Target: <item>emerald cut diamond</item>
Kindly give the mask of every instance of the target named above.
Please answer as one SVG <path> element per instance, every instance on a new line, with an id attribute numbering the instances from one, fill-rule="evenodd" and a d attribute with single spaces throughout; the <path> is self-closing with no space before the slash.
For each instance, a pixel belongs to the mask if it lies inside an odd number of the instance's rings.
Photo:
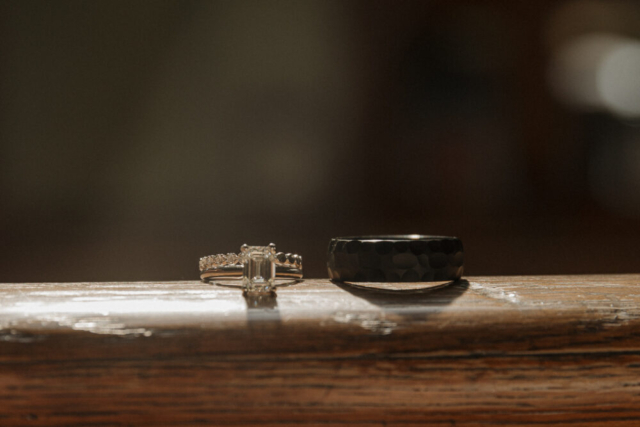
<path id="1" fill-rule="evenodd" d="M 243 265 L 243 275 L 242 282 L 244 290 L 249 293 L 265 293 L 273 291 L 274 287 L 276 260 L 275 244 L 271 244 L 267 246 L 249 246 L 245 244 L 241 248 L 240 259 Z"/>

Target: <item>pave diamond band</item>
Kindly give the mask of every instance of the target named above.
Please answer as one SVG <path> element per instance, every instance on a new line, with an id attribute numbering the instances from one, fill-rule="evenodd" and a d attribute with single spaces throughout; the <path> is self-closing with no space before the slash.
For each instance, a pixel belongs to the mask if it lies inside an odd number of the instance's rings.
<path id="1" fill-rule="evenodd" d="M 301 279 L 303 275 L 302 270 L 302 257 L 295 254 L 280 252 L 276 253 L 274 243 L 267 246 L 249 246 L 245 244 L 241 248 L 241 252 L 237 254 L 233 253 L 212 255 L 201 258 L 199 264 L 201 280 L 206 281 L 213 278 L 225 279 L 242 278 L 242 286 L 246 292 L 254 292 L 261 293 L 274 291 L 275 285 L 275 279 Z"/>
<path id="2" fill-rule="evenodd" d="M 220 269 L 227 267 L 232 267 L 237 266 L 241 268 L 243 264 L 239 255 L 234 253 L 229 253 L 227 254 L 221 254 L 211 255 L 200 258 L 199 267 L 201 273 L 209 270 Z M 290 267 L 302 270 L 302 257 L 298 255 L 294 254 L 280 252 L 275 254 L 276 260 L 275 262 L 277 270 L 280 267 Z"/>

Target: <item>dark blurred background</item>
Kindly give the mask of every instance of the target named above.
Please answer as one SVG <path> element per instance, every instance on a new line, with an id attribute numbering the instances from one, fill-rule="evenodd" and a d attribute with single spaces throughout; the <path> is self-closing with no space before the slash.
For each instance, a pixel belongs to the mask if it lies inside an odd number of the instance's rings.
<path id="1" fill-rule="evenodd" d="M 401 233 L 456 235 L 464 240 L 468 275 L 619 273 L 640 271 L 640 3 L 636 1 L 184 1 L 62 1 L 50 2 L 0 1 L 0 281 L 82 281 L 198 279 L 197 260 L 202 255 L 239 250 L 240 245 L 276 243 L 279 250 L 303 254 L 307 277 L 326 277 L 325 253 L 329 239 L 338 235 Z"/>

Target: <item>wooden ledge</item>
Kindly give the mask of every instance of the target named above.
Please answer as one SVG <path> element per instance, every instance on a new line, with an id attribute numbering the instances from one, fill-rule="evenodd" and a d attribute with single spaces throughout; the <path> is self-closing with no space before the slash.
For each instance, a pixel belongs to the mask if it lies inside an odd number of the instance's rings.
<path id="1" fill-rule="evenodd" d="M 241 424 L 254 425 L 347 422 L 357 425 L 433 424 L 482 425 L 492 422 L 509 425 L 537 424 L 640 425 L 640 275 L 605 276 L 472 277 L 430 292 L 379 292 L 314 279 L 279 289 L 276 298 L 245 299 L 239 289 L 195 282 L 0 284 L 0 425 L 144 425 Z"/>

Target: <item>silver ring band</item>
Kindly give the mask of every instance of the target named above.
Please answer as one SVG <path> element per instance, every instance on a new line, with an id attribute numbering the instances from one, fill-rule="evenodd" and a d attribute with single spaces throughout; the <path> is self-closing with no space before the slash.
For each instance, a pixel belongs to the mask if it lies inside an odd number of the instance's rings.
<path id="1" fill-rule="evenodd" d="M 226 266 L 201 272 L 200 278 L 205 281 L 212 278 L 217 278 L 221 279 L 223 278 L 234 279 L 241 278 L 243 274 L 243 265 L 237 266 Z M 301 279 L 303 276 L 302 270 L 294 267 L 286 266 L 280 266 L 276 265 L 276 279 Z"/>

